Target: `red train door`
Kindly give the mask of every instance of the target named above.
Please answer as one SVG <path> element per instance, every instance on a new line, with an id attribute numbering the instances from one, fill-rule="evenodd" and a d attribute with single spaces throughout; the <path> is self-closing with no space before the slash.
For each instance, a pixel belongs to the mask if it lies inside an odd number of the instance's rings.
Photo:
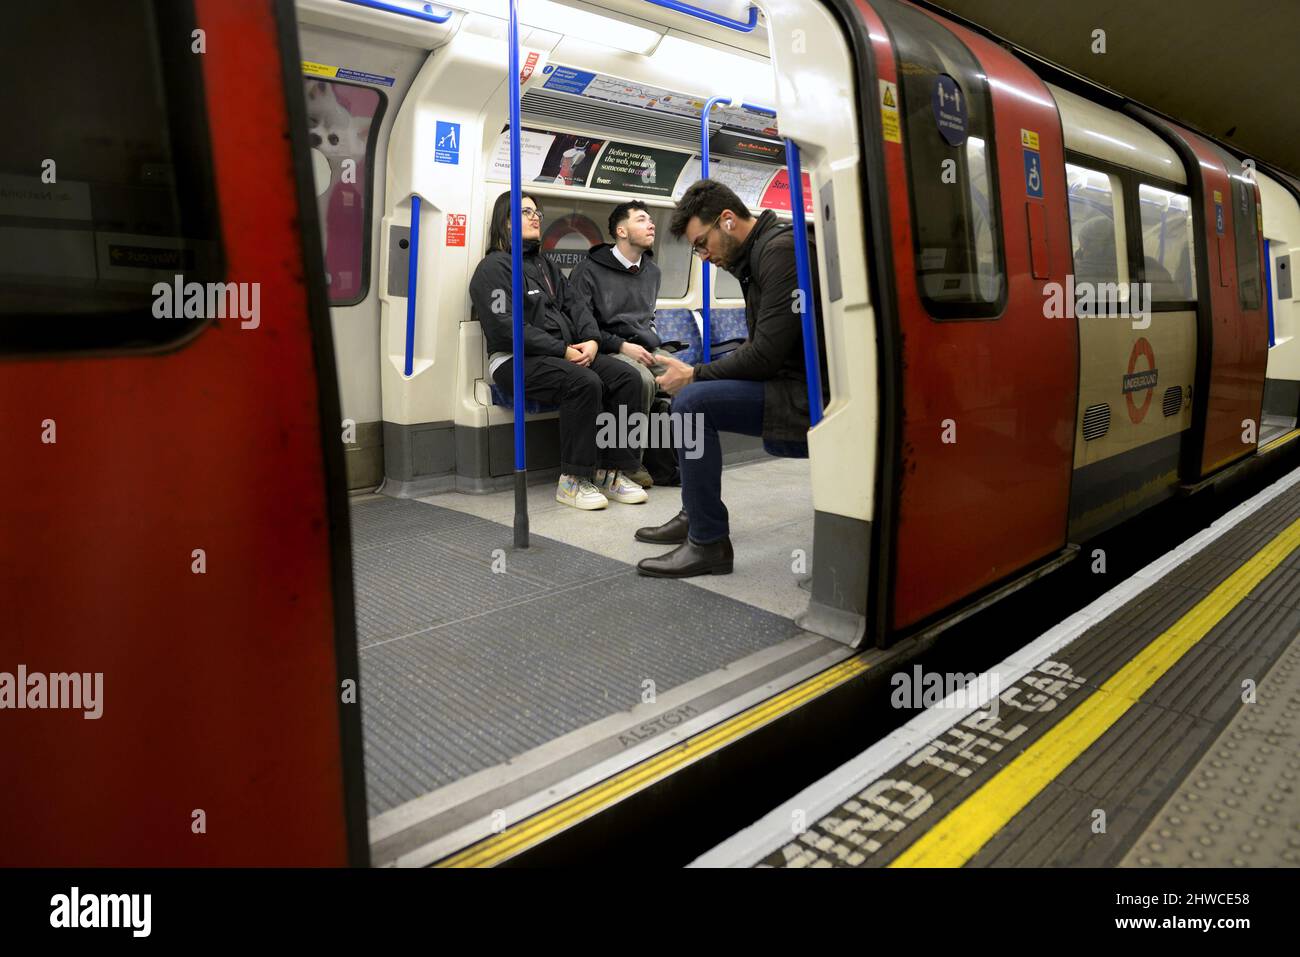
<path id="1" fill-rule="evenodd" d="M 8 457 L 0 475 L 0 599 L 6 618 L 0 663 L 0 820 L 6 822 L 0 865 L 334 865 L 367 861 L 347 512 L 335 373 L 314 209 L 293 6 L 288 0 L 130 0 L 109 4 L 48 0 L 8 17 L 1 45 L 9 62 L 43 63 L 44 70 L 15 71 L 0 167 L 8 188 L 0 198 L 0 436 Z"/>
<path id="2" fill-rule="evenodd" d="M 887 630 L 909 629 L 1065 547 L 1077 389 L 1077 327 L 1071 319 L 1049 317 L 1049 283 L 1063 284 L 1070 269 L 1062 133 L 1054 102 L 1042 82 L 1004 50 L 968 31 L 894 0 L 858 4 L 872 40 L 890 206 L 897 327 L 893 332 L 894 408 L 882 412 L 895 417 L 895 469 L 882 480 L 893 495 L 892 559 Z"/>
<path id="3" fill-rule="evenodd" d="M 1190 173 L 1194 205 L 1200 212 L 1201 232 L 1197 259 L 1198 307 L 1197 367 L 1190 446 L 1184 450 L 1184 481 L 1195 482 L 1256 449 L 1262 413 L 1268 349 L 1268 323 L 1264 289 L 1261 210 L 1257 185 L 1225 151 L 1194 133 L 1140 110 L 1131 111 L 1158 130 L 1179 153 Z"/>

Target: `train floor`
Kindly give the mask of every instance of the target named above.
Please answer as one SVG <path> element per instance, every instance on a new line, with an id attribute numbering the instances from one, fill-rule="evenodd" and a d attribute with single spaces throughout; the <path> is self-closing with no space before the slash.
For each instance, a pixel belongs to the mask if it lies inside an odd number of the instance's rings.
<path id="1" fill-rule="evenodd" d="M 1299 470 L 1289 473 L 994 667 L 970 676 L 853 759 L 698 858 L 695 866 L 855 867 L 910 866 L 1292 866 L 1300 864 L 1300 530 Z"/>
<path id="2" fill-rule="evenodd" d="M 799 585 L 803 568 L 811 569 L 812 511 L 808 461 L 766 458 L 726 468 L 723 479 L 736 555 L 734 574 L 684 580 L 649 579 L 635 573 L 635 561 L 666 549 L 634 541 L 634 529 L 667 521 L 681 508 L 680 488 L 651 488 L 649 503 L 585 513 L 554 502 L 554 481 L 530 487 L 531 548 L 512 548 L 513 490 L 479 496 L 450 491 L 414 501 L 373 494 L 354 496 L 351 506 L 367 793 L 373 858 L 377 864 L 431 862 L 483 835 L 503 808 L 511 819 L 600 777 L 751 700 L 824 669 L 853 653 L 843 645 L 801 631 L 793 621 L 809 598 Z"/>

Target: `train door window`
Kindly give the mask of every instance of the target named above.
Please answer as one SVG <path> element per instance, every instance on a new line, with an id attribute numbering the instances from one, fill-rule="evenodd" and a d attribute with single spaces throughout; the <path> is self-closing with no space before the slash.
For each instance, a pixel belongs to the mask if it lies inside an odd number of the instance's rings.
<path id="1" fill-rule="evenodd" d="M 1194 224 L 1189 196 L 1142 183 L 1138 190 L 1143 255 L 1144 281 L 1150 283 L 1152 302 L 1191 301 L 1197 299 L 1194 257 Z"/>
<path id="2" fill-rule="evenodd" d="M 924 13 L 889 0 L 882 0 L 878 8 L 890 27 L 900 62 L 902 108 L 914 225 L 914 239 L 919 289 L 930 315 L 937 319 L 994 317 L 1001 312 L 1005 298 L 1005 281 L 1000 236 L 992 107 L 987 80 L 976 58 L 951 32 Z"/>
<path id="3" fill-rule="evenodd" d="M 1234 229 L 1240 306 L 1246 310 L 1258 310 L 1262 305 L 1260 246 L 1260 211 L 1257 203 L 1254 183 L 1235 172 L 1231 175 L 1234 206 Z"/>
<path id="4" fill-rule="evenodd" d="M 0 351 L 30 352 L 156 349 L 186 340 L 208 321 L 216 296 L 223 311 L 231 300 L 211 284 L 222 278 L 221 255 L 201 58 L 191 52 L 194 11 L 190 3 L 138 0 L 109 4 L 48 0 L 8 12 L 5 23 L 7 47 L 45 67 L 7 70 L 7 120 L 0 151 Z M 190 296 L 195 283 L 208 284 L 206 297 Z M 208 306 L 190 311 L 201 297 Z"/>
<path id="5" fill-rule="evenodd" d="M 330 304 L 334 306 L 354 305 L 366 298 L 369 282 L 370 212 L 375 148 L 386 102 L 381 92 L 369 87 L 313 77 L 304 77 L 304 92 L 321 239 Z"/>
<path id="6" fill-rule="evenodd" d="M 543 208 L 542 239 L 542 253 L 559 265 L 566 276 L 594 245 L 612 242 L 608 232 L 608 219 L 620 201 L 593 201 L 538 194 L 536 198 Z M 671 207 L 652 206 L 647 204 L 656 227 L 654 258 L 661 271 L 660 299 L 680 299 L 688 293 L 692 257 L 689 245 L 684 238 L 671 237 L 669 225 L 673 211 Z"/>
<path id="7" fill-rule="evenodd" d="M 1119 176 L 1067 162 L 1066 170 L 1075 280 L 1077 289 L 1083 284 L 1116 284 L 1122 301 L 1128 297 L 1128 267 L 1126 249 L 1123 190 Z"/>

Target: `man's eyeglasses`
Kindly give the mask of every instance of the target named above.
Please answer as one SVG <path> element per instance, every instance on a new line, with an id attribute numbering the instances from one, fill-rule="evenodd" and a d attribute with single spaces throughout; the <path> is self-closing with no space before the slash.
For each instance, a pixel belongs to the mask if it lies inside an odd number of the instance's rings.
<path id="1" fill-rule="evenodd" d="M 521 211 L 521 220 L 529 220 L 535 217 L 540 223 L 544 218 L 544 213 L 542 210 L 533 208 L 528 206 L 522 206 Z"/>
<path id="2" fill-rule="evenodd" d="M 710 226 L 692 245 L 692 252 L 698 257 L 703 258 L 706 252 L 707 238 L 715 228 L 716 230 L 721 214 L 718 215 Z"/>

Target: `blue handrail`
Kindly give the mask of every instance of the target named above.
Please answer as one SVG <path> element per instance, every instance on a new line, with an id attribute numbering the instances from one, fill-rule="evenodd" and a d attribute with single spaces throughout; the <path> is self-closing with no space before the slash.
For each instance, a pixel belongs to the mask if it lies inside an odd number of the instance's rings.
<path id="1" fill-rule="evenodd" d="M 792 139 L 785 138 L 787 171 L 795 237 L 796 272 L 803 305 L 801 317 L 809 406 L 810 428 L 815 427 L 822 418 L 822 389 L 820 375 L 820 358 L 816 319 L 817 305 L 812 287 L 810 264 L 808 253 L 808 238 L 799 149 Z"/>
<path id="2" fill-rule="evenodd" d="M 1269 344 L 1270 349 L 1276 345 L 1275 334 L 1272 277 L 1272 266 L 1270 256 L 1269 239 L 1263 239 L 1265 294 L 1267 309 Z"/>
<path id="3" fill-rule="evenodd" d="M 702 265 L 703 280 L 702 339 L 702 361 L 706 363 L 711 360 L 711 264 L 705 261 Z M 715 105 L 731 105 L 731 99 L 724 97 L 712 97 L 706 102 L 701 115 L 701 179 L 709 178 L 710 139 L 709 126 L 709 116 Z"/>
<path id="4" fill-rule="evenodd" d="M 521 130 L 519 43 L 517 0 L 510 0 L 508 29 L 509 77 L 508 85 L 510 136 L 512 307 L 513 422 L 515 462 L 515 496 L 514 543 L 517 548 L 529 548 L 529 531 L 527 497 L 527 473 L 525 431 L 524 337 L 523 318 L 524 283 L 522 252 L 523 240 L 521 205 L 522 195 L 520 146 Z"/>
<path id="5" fill-rule="evenodd" d="M 407 313 L 404 374 L 408 377 L 413 374 L 414 341 L 416 326 L 416 298 L 418 283 L 418 263 L 421 201 L 419 195 L 411 194 L 410 245 L 408 263 Z"/>
<path id="6" fill-rule="evenodd" d="M 646 0 L 655 5 L 691 16 L 704 21 L 740 32 L 749 33 L 755 29 L 758 21 L 759 11 L 756 6 L 750 5 L 748 21 L 744 22 L 728 18 L 704 9 L 676 0 Z"/>
<path id="7" fill-rule="evenodd" d="M 444 13 L 435 13 L 432 4 L 424 3 L 421 10 L 415 10 L 386 3 L 381 0 L 342 0 L 345 2 L 364 7 L 405 16 L 436 24 L 443 24 L 449 21 L 453 15 L 453 11 L 448 10 Z"/>

